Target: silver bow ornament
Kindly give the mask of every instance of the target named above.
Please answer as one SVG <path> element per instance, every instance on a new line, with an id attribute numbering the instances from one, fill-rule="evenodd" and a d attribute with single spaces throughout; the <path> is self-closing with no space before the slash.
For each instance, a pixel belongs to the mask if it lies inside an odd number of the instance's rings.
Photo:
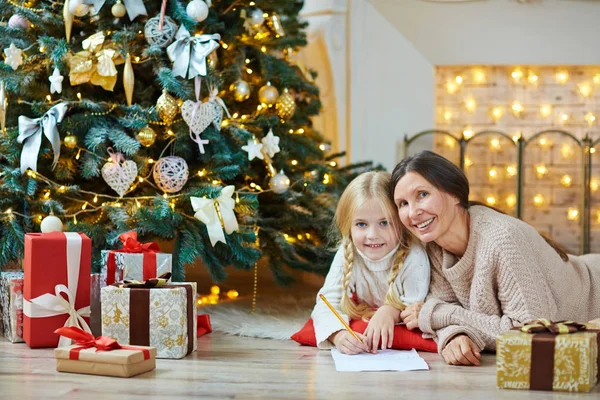
<path id="1" fill-rule="evenodd" d="M 23 143 L 23 149 L 21 155 L 21 170 L 23 174 L 29 168 L 37 172 L 37 161 L 42 139 L 42 133 L 46 136 L 50 142 L 53 150 L 54 156 L 52 168 L 56 168 L 60 155 L 60 139 L 57 124 L 61 122 L 64 117 L 68 107 L 67 103 L 59 103 L 48 110 L 42 117 L 33 119 L 23 116 L 18 116 L 18 122 L 19 134 L 17 140 L 19 143 Z"/>
<path id="2" fill-rule="evenodd" d="M 231 185 L 223 188 L 220 194 L 217 198 L 212 199 L 193 197 L 190 198 L 193 210 L 195 211 L 194 217 L 206 224 L 208 233 L 213 248 L 216 243 L 220 241 L 226 244 L 224 233 L 230 234 L 239 229 L 238 223 L 234 212 L 235 202 L 232 196 L 235 190 L 235 186 Z"/>
<path id="3" fill-rule="evenodd" d="M 123 2 L 130 20 L 133 21 L 137 16 L 142 15 L 147 15 L 147 11 L 144 5 L 143 0 L 123 0 Z M 86 0 L 85 3 L 93 6 L 94 10 L 94 15 L 98 14 L 101 9 L 104 5 L 107 0 Z"/>
<path id="4" fill-rule="evenodd" d="M 171 61 L 173 61 L 173 66 L 172 70 L 175 76 L 180 76 L 184 78 L 191 79 L 199 75 L 206 76 L 207 72 L 206 61 L 206 57 L 214 50 L 220 46 L 219 42 L 220 38 L 219 34 L 191 36 L 185 27 L 181 26 L 176 35 L 176 40 L 167 49 L 167 53 Z"/>

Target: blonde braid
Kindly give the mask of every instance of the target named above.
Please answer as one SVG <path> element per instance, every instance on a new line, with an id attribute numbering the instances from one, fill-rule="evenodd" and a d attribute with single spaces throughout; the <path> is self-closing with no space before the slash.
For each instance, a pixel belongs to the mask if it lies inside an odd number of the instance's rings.
<path id="1" fill-rule="evenodd" d="M 388 304 L 401 311 L 405 309 L 407 305 L 401 301 L 395 288 L 395 282 L 397 277 L 400 272 L 408 252 L 406 247 L 401 244 L 401 246 L 397 252 L 394 257 L 392 266 L 389 277 L 388 282 L 389 287 L 385 299 L 384 304 Z"/>
<path id="2" fill-rule="evenodd" d="M 363 319 L 365 320 L 371 317 L 375 313 L 366 303 L 355 304 L 348 294 L 348 287 L 349 287 L 352 275 L 352 270 L 354 258 L 354 245 L 350 237 L 345 237 L 342 242 L 344 253 L 343 275 L 342 282 L 342 289 L 341 310 L 345 313 L 352 319 Z"/>

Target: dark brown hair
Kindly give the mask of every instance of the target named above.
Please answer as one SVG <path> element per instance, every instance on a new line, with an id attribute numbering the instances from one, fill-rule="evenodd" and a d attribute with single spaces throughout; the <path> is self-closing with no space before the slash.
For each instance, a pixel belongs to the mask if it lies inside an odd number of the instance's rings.
<path id="1" fill-rule="evenodd" d="M 414 155 L 407 157 L 397 164 L 392 173 L 392 177 L 390 189 L 390 196 L 393 200 L 395 189 L 399 181 L 409 172 L 414 172 L 420 175 L 440 191 L 450 194 L 459 200 L 459 204 L 466 210 L 471 206 L 476 205 L 480 205 L 488 207 L 501 213 L 503 212 L 478 201 L 469 201 L 469 182 L 464 172 L 458 167 L 447 159 L 440 155 L 430 151 L 422 151 Z M 545 236 L 541 235 L 546 241 L 559 255 L 563 261 L 568 261 L 568 257 L 564 248 Z"/>

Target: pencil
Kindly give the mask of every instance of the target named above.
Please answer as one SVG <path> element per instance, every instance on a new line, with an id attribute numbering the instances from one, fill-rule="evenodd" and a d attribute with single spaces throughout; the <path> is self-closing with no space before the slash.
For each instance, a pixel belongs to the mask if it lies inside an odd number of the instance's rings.
<path id="1" fill-rule="evenodd" d="M 324 296 L 325 295 L 321 294 L 319 296 L 330 309 L 334 314 L 340 321 L 349 332 L 358 340 L 362 343 L 364 344 L 364 343 L 361 338 L 359 338 L 356 334 L 338 313 Z"/>

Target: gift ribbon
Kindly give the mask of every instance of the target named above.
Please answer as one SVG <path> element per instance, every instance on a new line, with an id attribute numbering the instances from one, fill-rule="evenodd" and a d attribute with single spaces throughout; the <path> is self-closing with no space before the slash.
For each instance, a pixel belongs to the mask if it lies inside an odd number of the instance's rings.
<path id="1" fill-rule="evenodd" d="M 201 221 L 206 225 L 208 234 L 213 248 L 218 241 L 222 242 L 226 244 L 224 233 L 230 234 L 239 228 L 234 211 L 235 202 L 232 196 L 235 188 L 232 184 L 223 188 L 219 196 L 215 199 L 210 199 L 194 197 L 190 197 L 192 207 L 195 213 L 194 217 Z"/>
<path id="2" fill-rule="evenodd" d="M 150 346 L 150 293 L 151 289 L 167 289 L 184 288 L 186 291 L 187 315 L 187 327 L 188 349 L 186 354 L 190 354 L 193 350 L 194 344 L 194 338 L 197 332 L 194 332 L 194 324 L 193 313 L 195 305 L 193 295 L 193 290 L 191 285 L 164 284 L 164 282 L 170 278 L 171 273 L 166 273 L 161 275 L 158 279 L 151 279 L 144 282 L 128 281 L 112 284 L 115 286 L 128 289 L 130 298 L 129 301 L 130 306 L 129 317 L 129 342 L 135 345 L 146 346 Z"/>
<path id="3" fill-rule="evenodd" d="M 214 88 L 213 87 L 210 91 L 209 99 L 208 101 L 212 102 L 216 102 L 224 111 L 228 117 L 228 118 L 232 118 L 224 102 L 221 98 L 217 96 L 218 94 L 218 89 Z M 219 126 L 215 126 L 216 128 L 220 130 L 220 124 Z"/>
<path id="4" fill-rule="evenodd" d="M 595 332 L 596 336 L 598 349 L 600 349 L 600 330 L 587 329 L 585 325 L 571 321 L 559 321 L 555 322 L 545 319 L 538 319 L 527 323 L 520 327 L 511 328 L 518 331 L 533 334 L 532 341 L 530 379 L 530 390 L 538 390 L 553 391 L 555 345 L 557 335 L 566 334 L 570 334 L 583 331 Z M 597 356 L 597 368 L 598 378 L 600 381 L 600 355 Z"/>
<path id="5" fill-rule="evenodd" d="M 60 139 L 57 124 L 61 122 L 65 115 L 67 110 L 67 104 L 63 102 L 56 105 L 49 109 L 42 117 L 33 119 L 23 116 L 18 116 L 18 122 L 19 134 L 16 141 L 23 143 L 23 147 L 20 164 L 22 174 L 30 167 L 33 171 L 37 171 L 37 161 L 42 139 L 42 134 L 46 136 L 51 144 L 54 155 L 52 167 L 54 169 L 58 162 L 60 155 Z"/>
<path id="6" fill-rule="evenodd" d="M 70 315 L 63 326 L 77 326 L 82 328 L 88 332 L 92 332 L 84 318 L 90 316 L 90 307 L 89 305 L 78 310 L 75 309 L 76 296 L 79 276 L 81 256 L 82 239 L 78 233 L 68 232 L 64 232 L 68 242 L 66 247 L 67 255 L 67 286 L 60 284 L 55 286 L 55 294 L 47 293 L 40 296 L 29 301 L 24 298 L 23 305 L 23 313 L 30 318 L 42 318 L 66 314 Z M 70 346 L 70 341 L 67 337 L 61 336 L 58 347 Z"/>
<path id="7" fill-rule="evenodd" d="M 182 25 L 179 29 L 176 35 L 175 40 L 167 49 L 167 53 L 170 59 L 173 63 L 172 73 L 176 76 L 180 76 L 184 78 L 191 79 L 199 75 L 206 76 L 207 72 L 206 63 L 206 57 L 219 46 L 220 34 L 191 36 L 188 30 Z"/>
<path id="8" fill-rule="evenodd" d="M 195 88 L 196 102 L 193 109 L 191 117 L 191 121 L 194 121 L 195 116 L 198 110 L 202 103 L 200 100 L 201 78 L 199 75 L 195 77 Z M 194 142 L 198 144 L 199 150 L 201 154 L 205 154 L 204 144 L 208 144 L 210 140 L 203 139 L 200 137 L 201 133 L 197 133 L 192 130 L 192 124 L 190 124 L 190 129 L 189 133 L 190 137 Z"/>
<path id="9" fill-rule="evenodd" d="M 132 231 L 121 234 L 119 238 L 124 246 L 118 250 L 111 250 L 108 255 L 106 284 L 109 285 L 115 283 L 116 267 L 116 253 L 143 253 L 143 266 L 142 279 L 146 280 L 148 279 L 155 278 L 157 273 L 157 257 L 156 253 L 160 251 L 159 245 L 153 242 L 141 243 L 137 240 L 137 232 Z"/>
<path id="10" fill-rule="evenodd" d="M 212 332 L 212 328 L 210 320 L 210 315 L 208 314 L 200 314 L 202 315 L 197 315 L 197 337 L 199 337 Z"/>
<path id="11" fill-rule="evenodd" d="M 150 359 L 150 351 L 147 349 L 131 346 L 120 345 L 117 341 L 109 337 L 101 336 L 95 338 L 92 334 L 74 326 L 60 328 L 54 331 L 56 334 L 74 340 L 77 347 L 72 348 L 69 352 L 69 360 L 79 360 L 79 354 L 83 349 L 95 348 L 96 352 L 117 350 L 121 349 L 128 350 L 135 350 L 143 352 L 144 360 Z"/>
<path id="12" fill-rule="evenodd" d="M 147 11 L 144 5 L 143 0 L 122 0 L 126 9 L 128 16 L 132 22 L 137 16 L 142 15 L 147 15 Z M 84 3 L 88 4 L 93 5 L 94 9 L 94 15 L 98 14 L 101 9 L 105 4 L 106 0 L 88 0 Z"/>

